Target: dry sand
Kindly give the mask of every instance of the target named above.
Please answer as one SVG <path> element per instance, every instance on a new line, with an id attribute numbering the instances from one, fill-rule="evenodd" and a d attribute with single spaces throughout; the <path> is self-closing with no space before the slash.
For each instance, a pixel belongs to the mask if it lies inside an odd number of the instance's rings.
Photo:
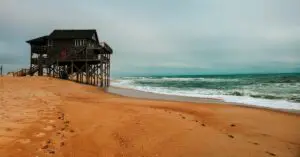
<path id="1" fill-rule="evenodd" d="M 128 157 L 154 157 L 158 156 L 165 157 L 264 157 L 270 156 L 289 157 L 300 157 L 300 116 L 296 114 L 279 112 L 270 110 L 220 104 L 191 103 L 136 99 L 109 94 L 96 87 L 78 84 L 73 82 L 43 77 L 25 77 L 21 78 L 1 77 L 0 84 L 0 157 L 41 157 L 46 156 L 65 157 L 96 157 L 105 156 Z"/>

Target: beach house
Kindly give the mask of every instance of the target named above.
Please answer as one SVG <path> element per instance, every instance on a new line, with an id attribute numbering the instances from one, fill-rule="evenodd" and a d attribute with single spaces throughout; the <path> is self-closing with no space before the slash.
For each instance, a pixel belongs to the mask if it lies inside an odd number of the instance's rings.
<path id="1" fill-rule="evenodd" d="M 33 39 L 27 41 L 31 48 L 30 55 L 30 67 L 28 73 L 30 75 L 38 75 L 40 76 L 45 75 L 64 79 L 68 79 L 83 83 L 105 87 L 109 86 L 110 68 L 110 61 L 111 55 L 113 51 L 109 45 L 104 42 L 100 42 L 97 33 L 96 29 L 89 29 L 87 30 L 55 30 L 51 33 L 49 35 L 43 36 Z"/>

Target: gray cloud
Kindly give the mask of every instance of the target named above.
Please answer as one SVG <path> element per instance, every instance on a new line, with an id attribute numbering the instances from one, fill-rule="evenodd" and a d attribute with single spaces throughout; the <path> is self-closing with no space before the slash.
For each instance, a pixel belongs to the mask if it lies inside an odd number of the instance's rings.
<path id="1" fill-rule="evenodd" d="M 122 1 L 113 0 L 104 2 L 94 0 L 87 2 L 66 0 L 62 2 L 57 0 L 47 1 L 30 0 L 26 1 L 10 0 L 1 0 L 0 5 L 0 64 L 27 66 L 29 61 L 29 49 L 24 40 L 50 33 L 54 29 L 97 28 L 101 40 L 107 41 L 113 48 L 115 53 L 112 62 L 112 71 L 114 75 L 127 74 L 163 73 L 164 71 L 170 73 L 212 73 L 267 72 L 299 72 L 300 58 L 300 18 L 300 0 L 247 0 L 243 1 L 237 0 L 222 1 L 218 0 L 162 1 L 155 0 L 151 1 Z"/>

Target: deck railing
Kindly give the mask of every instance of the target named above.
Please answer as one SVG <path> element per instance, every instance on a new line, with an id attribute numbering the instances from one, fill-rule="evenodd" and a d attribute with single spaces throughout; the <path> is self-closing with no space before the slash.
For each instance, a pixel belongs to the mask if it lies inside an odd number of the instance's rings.
<path id="1" fill-rule="evenodd" d="M 31 48 L 32 53 L 41 54 L 46 54 L 48 49 L 48 46 L 36 46 L 32 45 Z"/>
<path id="2" fill-rule="evenodd" d="M 109 61 L 108 57 L 106 57 L 103 55 L 100 54 L 107 54 L 107 51 L 103 49 L 105 48 L 105 43 L 101 43 L 103 44 L 102 46 L 100 45 L 92 47 L 85 46 L 77 47 L 73 47 L 68 51 L 64 51 L 58 52 L 61 50 L 56 49 L 52 49 L 46 50 L 48 49 L 47 48 L 43 46 L 33 47 L 31 48 L 35 48 L 35 49 L 40 51 L 43 50 L 49 53 L 50 54 L 44 55 L 42 55 L 36 58 L 32 58 L 31 61 L 32 64 L 35 64 L 50 65 L 57 61 L 66 61 L 71 60 L 75 61 L 82 60 L 94 60 Z M 100 48 L 100 52 L 101 51 L 105 51 L 106 53 L 95 53 L 94 49 L 98 50 L 97 47 Z"/>
<path id="3" fill-rule="evenodd" d="M 100 42 L 100 46 L 101 46 L 106 50 L 111 53 L 112 53 L 112 50 L 110 46 L 105 42 Z"/>

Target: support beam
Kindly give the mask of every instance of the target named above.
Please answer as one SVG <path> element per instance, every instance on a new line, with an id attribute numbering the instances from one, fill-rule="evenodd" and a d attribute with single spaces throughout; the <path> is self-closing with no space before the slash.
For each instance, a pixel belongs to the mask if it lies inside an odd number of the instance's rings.
<path id="1" fill-rule="evenodd" d="M 1 65 L 0 68 L 0 76 L 3 76 L 3 65 Z"/>
<path id="2" fill-rule="evenodd" d="M 110 85 L 110 63 L 111 65 L 110 60 L 110 53 L 108 56 L 109 61 L 108 64 L 108 88 Z"/>
<path id="3" fill-rule="evenodd" d="M 85 80 L 86 78 L 85 83 L 88 84 L 88 65 L 86 60 L 85 65 L 85 69 L 86 75 Z"/>
<path id="4" fill-rule="evenodd" d="M 71 62 L 71 71 L 70 69 L 71 73 L 72 77 L 74 72 L 73 70 L 74 64 L 72 60 Z M 72 79 L 73 81 L 73 76 Z"/>
<path id="5" fill-rule="evenodd" d="M 96 65 L 97 67 L 96 75 L 97 79 L 96 85 L 99 86 L 99 64 Z"/>

